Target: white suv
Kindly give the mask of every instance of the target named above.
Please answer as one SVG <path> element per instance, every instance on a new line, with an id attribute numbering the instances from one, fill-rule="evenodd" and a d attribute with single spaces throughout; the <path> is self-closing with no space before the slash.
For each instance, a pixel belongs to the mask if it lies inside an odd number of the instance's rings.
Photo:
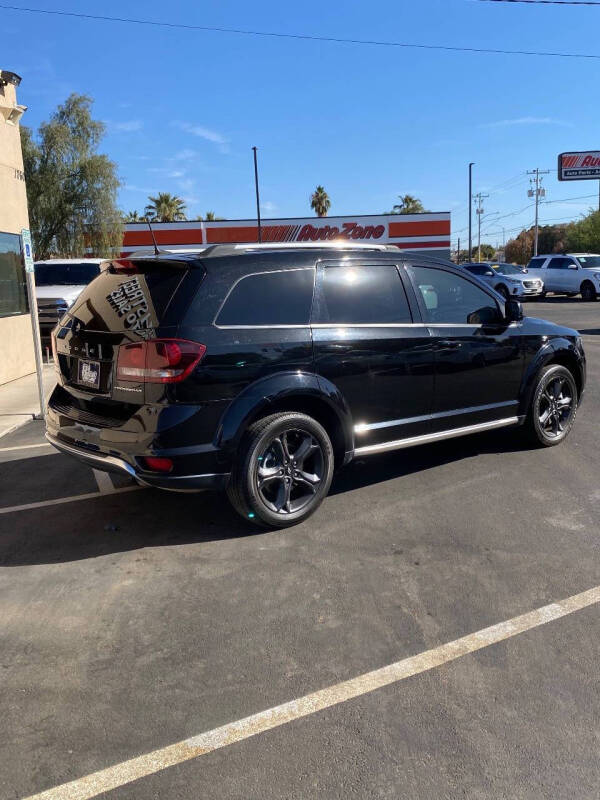
<path id="1" fill-rule="evenodd" d="M 531 259 L 527 267 L 530 274 L 543 280 L 545 292 L 549 292 L 571 296 L 581 294 L 583 300 L 590 301 L 596 300 L 600 292 L 600 255 L 591 253 L 573 253 L 564 255 L 557 254 L 537 256 Z"/>

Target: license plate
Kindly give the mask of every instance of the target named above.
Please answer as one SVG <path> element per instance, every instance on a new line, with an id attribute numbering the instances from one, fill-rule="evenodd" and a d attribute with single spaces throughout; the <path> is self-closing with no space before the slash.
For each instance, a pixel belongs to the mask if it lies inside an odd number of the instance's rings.
<path id="1" fill-rule="evenodd" d="M 78 383 L 92 388 L 99 389 L 100 381 L 100 362 L 79 360 L 78 371 Z"/>

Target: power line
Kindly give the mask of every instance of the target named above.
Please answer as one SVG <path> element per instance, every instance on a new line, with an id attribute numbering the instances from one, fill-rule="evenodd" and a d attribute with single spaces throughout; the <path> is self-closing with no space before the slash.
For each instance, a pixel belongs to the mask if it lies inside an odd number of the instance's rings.
<path id="1" fill-rule="evenodd" d="M 287 33 L 207 26 L 134 18 L 125 18 L 58 10 L 52 10 L 0 4 L 0 9 L 22 12 L 69 17 L 88 20 L 122 23 L 185 30 L 235 34 L 248 36 L 303 40 L 330 43 L 430 50 L 435 50 L 483 54 L 522 55 L 528 56 L 600 60 L 600 55 L 593 54 L 543 51 L 510 50 L 426 44 L 334 37 L 330 36 L 295 33 Z"/>

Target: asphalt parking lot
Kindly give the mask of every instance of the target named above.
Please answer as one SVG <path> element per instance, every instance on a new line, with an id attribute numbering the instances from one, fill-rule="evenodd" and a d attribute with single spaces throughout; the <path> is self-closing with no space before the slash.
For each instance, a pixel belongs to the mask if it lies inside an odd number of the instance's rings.
<path id="1" fill-rule="evenodd" d="M 139 489 L 116 477 L 108 481 L 43 444 L 42 423 L 35 422 L 0 440 L 0 798 L 24 798 L 44 792 L 44 800 L 98 797 L 122 800 L 228 798 L 582 798 L 600 797 L 599 724 L 600 476 L 600 304 L 557 298 L 526 305 L 526 312 L 574 327 L 583 332 L 588 362 L 587 393 L 567 443 L 547 450 L 529 450 L 515 433 L 503 431 L 365 459 L 340 472 L 325 503 L 308 522 L 286 531 L 258 532 L 236 516 L 220 494 L 171 494 Z M 371 672 L 395 664 L 391 680 L 377 683 Z M 588 592 L 575 610 L 553 604 Z M 481 630 L 508 621 L 491 644 Z M 215 730 L 255 714 L 260 716 L 246 726 Z M 300 699 L 327 688 L 322 705 Z M 515 618 L 544 609 L 520 630 Z M 353 695 L 345 682 L 366 674 Z M 466 636 L 464 645 L 442 648 Z M 268 711 L 292 700 L 283 712 Z"/>

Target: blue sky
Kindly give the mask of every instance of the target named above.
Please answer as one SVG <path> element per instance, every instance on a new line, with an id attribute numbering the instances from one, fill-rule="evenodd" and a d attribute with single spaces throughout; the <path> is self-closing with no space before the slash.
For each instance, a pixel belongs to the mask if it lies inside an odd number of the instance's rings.
<path id="1" fill-rule="evenodd" d="M 121 179 L 120 204 L 124 210 L 143 210 L 148 194 L 166 190 L 184 196 L 191 217 L 209 210 L 229 218 L 251 217 L 254 213 L 252 145 L 258 145 L 264 216 L 310 215 L 309 196 L 317 183 L 322 183 L 332 198 L 331 214 L 364 214 L 388 211 L 398 194 L 416 194 L 430 211 L 453 211 L 453 240 L 467 233 L 467 163 L 475 161 L 474 190 L 491 194 L 485 203 L 484 238 L 493 242 L 534 220 L 525 171 L 537 167 L 555 170 L 557 154 L 563 150 L 600 148 L 597 81 L 600 61 L 389 48 L 166 29 L 0 10 L 3 47 L 1 68 L 17 71 L 23 78 L 18 99 L 29 107 L 23 122 L 36 128 L 71 91 L 94 97 L 94 114 L 108 125 L 102 150 L 117 162 Z M 272 0 L 221 0 L 165 2 L 132 0 L 36 0 L 39 8 L 278 32 L 462 46 L 596 53 L 600 8 L 490 3 L 467 0 L 407 0 L 283 3 Z M 545 177 L 548 204 L 541 207 L 541 220 L 573 218 L 598 202 L 595 198 L 569 199 L 598 193 L 597 182 L 558 183 L 555 172 Z"/>

